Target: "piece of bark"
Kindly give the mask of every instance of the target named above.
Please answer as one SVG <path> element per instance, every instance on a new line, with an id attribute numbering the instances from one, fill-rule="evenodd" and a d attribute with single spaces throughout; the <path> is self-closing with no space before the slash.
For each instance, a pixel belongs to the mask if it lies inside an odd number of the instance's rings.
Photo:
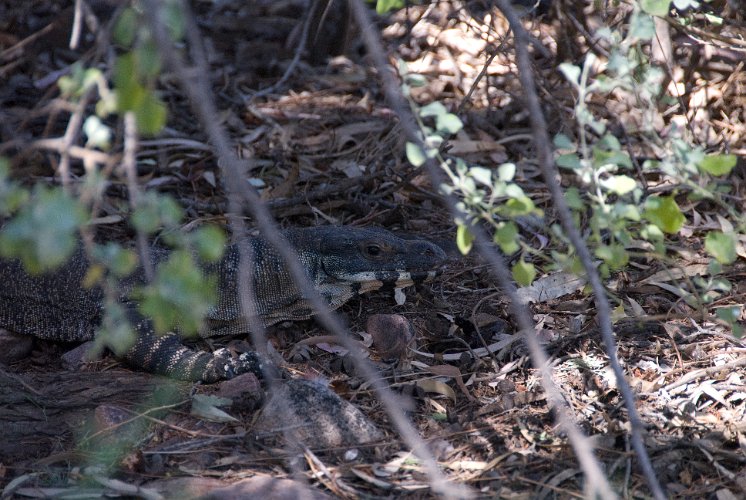
<path id="1" fill-rule="evenodd" d="M 4 329 L 0 329 L 0 363 L 5 364 L 9 364 L 24 358 L 30 354 L 33 346 L 33 337 L 26 335 L 22 335 L 11 332 Z"/>
<path id="2" fill-rule="evenodd" d="M 73 437 L 83 422 L 90 421 L 96 408 L 106 403 L 127 406 L 131 406 L 150 401 L 154 392 L 163 388 L 164 384 L 175 387 L 179 394 L 187 394 L 191 384 L 178 383 L 146 374 L 122 370 L 113 370 L 105 372 L 68 372 L 13 374 L 0 369 L 0 428 L 0 462 L 9 463 L 17 459 L 30 459 L 46 457 L 52 453 L 67 450 L 75 445 Z"/>

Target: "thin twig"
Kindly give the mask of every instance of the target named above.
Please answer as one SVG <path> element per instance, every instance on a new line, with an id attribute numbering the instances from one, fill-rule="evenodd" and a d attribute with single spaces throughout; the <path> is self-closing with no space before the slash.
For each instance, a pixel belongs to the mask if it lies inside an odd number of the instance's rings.
<path id="1" fill-rule="evenodd" d="M 63 189 L 69 192 L 70 180 L 70 152 L 71 148 L 78 139 L 83 120 L 83 115 L 87 105 L 93 94 L 94 88 L 90 87 L 80 99 L 69 121 L 64 135 L 62 139 L 62 144 L 60 152 L 61 158 L 58 170 L 62 183 Z"/>
<path id="2" fill-rule="evenodd" d="M 736 369 L 743 367 L 746 363 L 746 357 L 742 357 L 734 361 L 722 365 L 699 369 L 686 373 L 675 381 L 660 388 L 660 391 L 667 393 L 674 389 L 687 384 L 701 377 L 710 377 L 719 373 L 729 373 Z"/>
<path id="3" fill-rule="evenodd" d="M 71 35 L 69 45 L 70 50 L 76 50 L 79 42 L 82 29 L 83 7 L 83 0 L 75 0 L 73 26 L 71 31 Z"/>
<path id="4" fill-rule="evenodd" d="M 487 73 L 489 67 L 502 48 L 504 41 L 502 41 L 498 46 L 493 48 L 491 53 L 484 64 L 482 69 L 477 76 L 459 105 L 456 111 L 456 115 L 460 115 L 463 111 L 467 103 L 470 101 L 473 94 L 481 81 Z"/>
<path id="5" fill-rule="evenodd" d="M 70 157 L 98 164 L 107 164 L 111 161 L 112 156 L 103 152 L 74 145 L 66 146 L 64 141 L 60 138 L 54 139 L 41 139 L 34 141 L 30 144 L 31 148 L 43 149 L 57 152 L 62 154 L 65 150 Z"/>

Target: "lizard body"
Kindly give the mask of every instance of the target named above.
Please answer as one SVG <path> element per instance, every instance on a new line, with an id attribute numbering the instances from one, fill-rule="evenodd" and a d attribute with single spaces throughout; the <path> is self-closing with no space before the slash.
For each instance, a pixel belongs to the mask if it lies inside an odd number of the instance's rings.
<path id="1" fill-rule="evenodd" d="M 404 240 L 382 229 L 329 226 L 286 230 L 284 234 L 295 249 L 310 281 L 333 310 L 357 295 L 379 289 L 395 289 L 431 280 L 446 256 L 438 246 L 422 239 Z M 52 272 L 39 275 L 29 275 L 18 260 L 0 260 L 0 327 L 44 339 L 69 342 L 92 340 L 101 324 L 104 312 L 104 293 L 100 287 L 84 288 L 81 284 L 88 270 L 88 261 L 83 250 L 78 250 L 67 264 Z M 246 353 L 235 359 L 225 349 L 215 353 L 196 351 L 185 347 L 177 334 L 155 335 L 151 320 L 140 314 L 129 296 L 132 287 L 145 282 L 141 269 L 123 283 L 120 299 L 136 332 L 135 343 L 120 356 L 131 364 L 149 371 L 182 379 L 211 382 L 251 371 L 260 375 L 262 360 L 254 353 Z M 251 262 L 256 312 L 259 321 L 265 326 L 288 320 L 308 319 L 315 313 L 309 302 L 299 291 L 279 254 L 261 237 L 253 237 L 248 240 L 253 258 Z M 218 281 L 218 298 L 206 317 L 207 328 L 199 334 L 205 336 L 246 334 L 248 322 L 241 311 L 239 289 L 239 257 L 237 245 L 230 245 L 219 262 L 204 266 L 204 272 L 214 274 Z M 167 258 L 168 250 L 154 248 L 151 255 L 156 263 Z"/>

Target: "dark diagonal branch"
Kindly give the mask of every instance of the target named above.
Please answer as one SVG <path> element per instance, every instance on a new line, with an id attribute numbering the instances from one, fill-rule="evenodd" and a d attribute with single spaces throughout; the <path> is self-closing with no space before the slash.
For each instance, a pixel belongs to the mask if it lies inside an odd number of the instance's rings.
<path id="1" fill-rule="evenodd" d="M 217 154 L 229 200 L 236 200 L 246 204 L 263 236 L 277 251 L 285 262 L 291 275 L 304 297 L 308 299 L 318 314 L 318 318 L 322 325 L 337 336 L 341 344 L 348 348 L 362 374 L 370 384 L 386 409 L 393 423 L 406 443 L 421 460 L 430 479 L 433 490 L 449 498 L 461 498 L 469 496 L 469 489 L 453 484 L 446 480 L 429 450 L 405 415 L 401 401 L 382 381 L 370 363 L 352 344 L 351 338 L 337 315 L 330 311 L 327 304 L 309 281 L 295 250 L 291 247 L 254 188 L 246 182 L 246 163 L 239 159 L 231 146 L 227 136 L 218 120 L 219 114 L 213 99 L 207 79 L 208 72 L 205 58 L 193 53 L 197 67 L 189 68 L 174 48 L 167 34 L 157 0 L 146 0 L 154 33 L 164 59 L 175 72 L 200 122 L 204 128 Z M 184 12 L 188 12 L 187 7 L 183 5 Z"/>
<path id="2" fill-rule="evenodd" d="M 644 426 L 635 406 L 635 395 L 626 380 L 624 372 L 619 361 L 611 323 L 611 310 L 605 290 L 588 248 L 574 222 L 564 196 L 564 192 L 558 182 L 559 173 L 554 162 L 550 139 L 536 89 L 528 50 L 529 36 L 509 2 L 505 0 L 497 0 L 498 6 L 508 20 L 515 36 L 515 47 L 520 80 L 525 91 L 525 97 L 530 116 L 531 125 L 540 166 L 545 183 L 551 194 L 553 202 L 563 228 L 570 240 L 584 268 L 593 292 L 602 339 L 626 407 L 631 425 L 630 429 L 633 447 L 637 454 L 640 465 L 655 498 L 661 500 L 666 498 L 658 481 L 643 441 Z"/>

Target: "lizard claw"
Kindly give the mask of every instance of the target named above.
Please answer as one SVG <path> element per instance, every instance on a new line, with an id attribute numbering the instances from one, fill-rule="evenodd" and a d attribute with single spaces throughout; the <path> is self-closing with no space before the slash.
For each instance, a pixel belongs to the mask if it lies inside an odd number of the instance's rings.
<path id="1" fill-rule="evenodd" d="M 266 374 L 277 374 L 277 368 L 267 359 L 255 351 L 244 352 L 236 356 L 228 349 L 222 348 L 217 350 L 213 354 L 213 358 L 212 369 L 216 369 L 219 373 L 221 379 L 231 379 L 241 374 L 250 372 L 257 376 L 257 378 L 264 379 Z"/>

